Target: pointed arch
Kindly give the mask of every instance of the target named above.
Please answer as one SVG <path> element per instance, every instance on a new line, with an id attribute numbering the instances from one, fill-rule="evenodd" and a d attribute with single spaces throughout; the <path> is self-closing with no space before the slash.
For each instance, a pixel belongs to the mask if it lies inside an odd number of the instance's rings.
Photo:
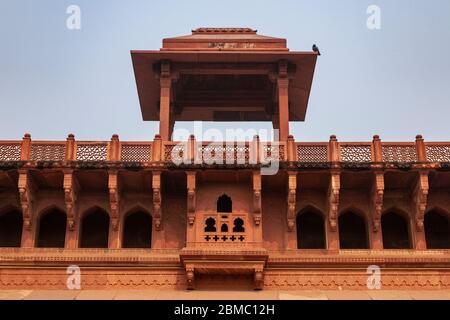
<path id="1" fill-rule="evenodd" d="M 227 213 L 231 213 L 232 211 L 232 199 L 227 194 L 223 194 L 218 198 L 217 203 L 217 212 Z"/>
<path id="2" fill-rule="evenodd" d="M 324 214 L 313 206 L 308 206 L 298 212 L 296 219 L 297 233 L 297 247 L 300 249 L 326 249 L 325 222 Z"/>
<path id="3" fill-rule="evenodd" d="M 21 247 L 21 242 L 23 223 L 23 215 L 20 209 L 14 206 L 8 205 L 0 209 L 0 247 Z"/>
<path id="4" fill-rule="evenodd" d="M 123 223 L 122 246 L 124 248 L 151 248 L 152 228 L 152 218 L 151 214 L 140 206 L 136 206 L 125 214 Z"/>
<path id="5" fill-rule="evenodd" d="M 409 249 L 412 247 L 411 244 L 410 227 L 408 214 L 403 211 L 396 208 L 391 208 L 390 210 L 386 210 L 382 215 L 381 219 L 381 223 L 383 242 L 383 247 L 386 249 Z"/>
<path id="6" fill-rule="evenodd" d="M 367 229 L 367 224 L 366 215 L 361 211 L 352 207 L 351 207 L 340 212 L 338 219 L 339 237 L 340 249 L 368 249 L 369 245 Z"/>
<path id="7" fill-rule="evenodd" d="M 450 223 L 449 218 L 450 214 L 446 211 L 438 207 L 435 207 L 425 213 L 424 220 L 424 227 L 427 249 L 450 249 Z"/>
<path id="8" fill-rule="evenodd" d="M 64 248 L 65 244 L 67 217 L 66 213 L 58 207 L 54 205 L 48 207 L 41 211 L 38 215 L 38 219 L 37 238 L 36 245 L 37 247 L 56 248 Z"/>
<path id="9" fill-rule="evenodd" d="M 82 216 L 80 228 L 80 239 L 79 243 L 81 248 L 108 248 L 109 237 L 109 233 L 110 217 L 108 212 L 99 206 L 95 206 L 83 212 Z"/>

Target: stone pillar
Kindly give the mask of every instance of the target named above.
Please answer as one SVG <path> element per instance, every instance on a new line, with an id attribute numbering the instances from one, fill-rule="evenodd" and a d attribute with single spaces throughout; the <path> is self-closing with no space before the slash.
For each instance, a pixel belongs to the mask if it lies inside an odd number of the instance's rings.
<path id="1" fill-rule="evenodd" d="M 111 140 L 108 145 L 108 153 L 107 157 L 108 161 L 120 161 L 121 154 L 120 149 L 120 145 L 119 136 L 116 134 L 112 135 L 112 136 Z"/>
<path id="2" fill-rule="evenodd" d="M 277 82 L 278 90 L 279 124 L 279 141 L 286 141 L 289 135 L 289 95 L 288 90 L 289 84 L 289 80 L 287 76 L 287 61 L 280 61 L 279 66 L 279 76 Z"/>
<path id="3" fill-rule="evenodd" d="M 374 135 L 373 137 L 372 146 L 372 158 L 373 162 L 382 162 L 382 151 L 381 140 L 378 135 Z"/>
<path id="4" fill-rule="evenodd" d="M 168 61 L 163 61 L 161 64 L 160 87 L 160 134 L 163 141 L 167 141 L 171 140 L 170 133 L 170 127 L 171 123 L 170 116 L 171 89 L 170 64 Z"/>
<path id="5" fill-rule="evenodd" d="M 288 136 L 287 145 L 287 161 L 292 162 L 297 161 L 297 150 L 296 146 L 295 141 L 292 135 L 290 135 Z"/>
<path id="6" fill-rule="evenodd" d="M 287 244 L 286 249 L 296 249 L 298 245 L 297 243 L 296 224 L 296 209 L 297 177 L 297 171 L 288 171 L 288 184 L 287 207 Z"/>
<path id="7" fill-rule="evenodd" d="M 253 223 L 253 241 L 258 244 L 262 246 L 263 241 L 262 230 L 262 199 L 261 200 L 262 195 L 261 190 L 262 192 L 262 179 L 260 170 L 254 170 L 252 179 L 253 183 Z"/>
<path id="8" fill-rule="evenodd" d="M 118 171 L 114 169 L 109 171 L 109 179 L 108 183 L 110 203 L 110 210 L 111 214 L 110 218 L 109 243 L 109 248 L 115 249 L 120 248 L 121 243 L 120 238 L 120 227 L 119 227 L 121 219 L 120 214 L 120 189 Z"/>
<path id="9" fill-rule="evenodd" d="M 420 162 L 425 162 L 427 161 L 425 144 L 422 135 L 417 135 L 416 137 L 415 144 L 416 142 L 417 160 Z"/>
<path id="10" fill-rule="evenodd" d="M 195 214 L 196 210 L 196 171 L 186 171 L 187 179 L 187 214 L 186 247 L 195 246 L 196 236 L 196 224 L 195 220 L 196 218 Z"/>
<path id="11" fill-rule="evenodd" d="M 31 136 L 29 133 L 25 133 L 25 134 L 22 141 L 21 148 L 21 153 L 20 160 L 25 161 L 29 160 L 30 159 L 31 145 Z"/>
<path id="12" fill-rule="evenodd" d="M 158 162 L 162 160 L 162 140 L 160 135 L 158 134 L 156 134 L 152 146 L 152 162 Z"/>
<path id="13" fill-rule="evenodd" d="M 152 179 L 153 201 L 153 219 L 152 242 L 152 248 L 164 248 L 165 244 L 165 239 L 163 227 L 162 214 L 162 205 L 161 182 L 161 171 L 154 171 L 152 174 Z"/>

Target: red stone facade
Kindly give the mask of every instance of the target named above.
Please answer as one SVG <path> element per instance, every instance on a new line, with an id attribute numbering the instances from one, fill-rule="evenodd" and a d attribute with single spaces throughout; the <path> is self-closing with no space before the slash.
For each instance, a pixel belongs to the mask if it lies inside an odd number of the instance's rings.
<path id="1" fill-rule="evenodd" d="M 296 142 L 289 133 L 289 121 L 304 121 L 317 52 L 291 52 L 283 39 L 261 36 L 251 29 L 200 28 L 190 36 L 166 39 L 160 51 L 132 51 L 134 69 L 144 120 L 160 120 L 160 133 L 152 141 L 126 142 L 113 135 L 110 141 L 77 141 L 72 134 L 64 141 L 34 141 L 27 133 L 21 141 L 0 141 L 0 289 L 66 289 L 67 266 L 76 265 L 81 268 L 81 288 L 86 289 L 274 289 L 280 290 L 317 289 L 367 289 L 368 265 L 380 266 L 382 289 L 450 289 L 450 142 L 427 142 L 419 135 L 414 142 L 382 142 L 377 135 L 370 142 L 339 142 L 334 135 L 326 142 Z M 171 141 L 174 121 L 199 120 L 230 121 L 271 121 L 280 133 L 277 141 L 265 142 L 256 137 L 244 142 L 198 142 L 194 136 L 183 142 Z M 275 174 L 265 176 L 263 168 L 269 165 L 277 166 Z"/>

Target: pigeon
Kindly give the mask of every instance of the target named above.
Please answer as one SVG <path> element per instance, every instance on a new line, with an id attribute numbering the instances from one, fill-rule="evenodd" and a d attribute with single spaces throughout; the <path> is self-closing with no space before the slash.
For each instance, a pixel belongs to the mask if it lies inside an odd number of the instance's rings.
<path id="1" fill-rule="evenodd" d="M 318 53 L 319 57 L 321 54 L 320 52 L 319 49 L 316 44 L 313 44 L 312 49 L 314 52 Z"/>

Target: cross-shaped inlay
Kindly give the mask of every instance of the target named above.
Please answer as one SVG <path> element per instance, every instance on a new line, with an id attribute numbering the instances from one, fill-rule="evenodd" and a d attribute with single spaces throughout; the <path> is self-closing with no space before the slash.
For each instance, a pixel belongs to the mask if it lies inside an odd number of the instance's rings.
<path id="1" fill-rule="evenodd" d="M 208 234 L 205 238 L 206 241 L 209 241 L 211 238 Z"/>
<path id="2" fill-rule="evenodd" d="M 236 238 L 233 234 L 230 238 L 231 241 L 235 241 L 236 239 Z"/>
<path id="3" fill-rule="evenodd" d="M 216 234 L 213 238 L 214 241 L 218 241 L 220 239 Z"/>
<path id="4" fill-rule="evenodd" d="M 222 240 L 225 241 L 229 238 L 228 237 L 224 235 L 224 236 L 221 237 Z"/>
<path id="5" fill-rule="evenodd" d="M 244 235 L 243 237 L 242 235 L 237 238 L 241 241 L 245 240 L 244 239 Z"/>

